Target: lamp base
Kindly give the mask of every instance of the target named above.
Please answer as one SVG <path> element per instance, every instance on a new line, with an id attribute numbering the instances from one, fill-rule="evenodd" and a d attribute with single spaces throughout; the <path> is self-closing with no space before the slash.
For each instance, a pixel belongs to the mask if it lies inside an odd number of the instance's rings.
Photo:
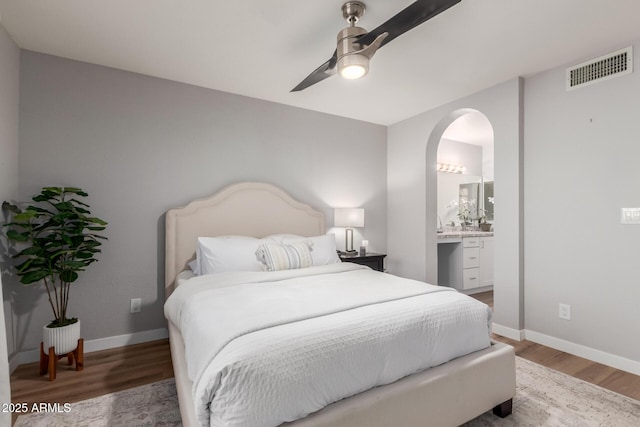
<path id="1" fill-rule="evenodd" d="M 348 227 L 345 231 L 345 251 L 347 254 L 356 252 L 353 247 L 353 229 Z"/>

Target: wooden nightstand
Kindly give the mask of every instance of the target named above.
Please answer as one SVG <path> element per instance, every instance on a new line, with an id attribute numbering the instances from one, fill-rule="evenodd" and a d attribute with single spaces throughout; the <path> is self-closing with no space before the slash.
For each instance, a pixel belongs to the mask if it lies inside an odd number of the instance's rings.
<path id="1" fill-rule="evenodd" d="M 339 254 L 339 258 L 344 262 L 349 262 L 367 266 L 375 270 L 380 271 L 384 271 L 384 261 L 383 261 L 387 254 L 369 253 L 365 254 L 367 255 L 361 256 L 356 254 L 356 255 L 351 256 L 343 254 Z"/>

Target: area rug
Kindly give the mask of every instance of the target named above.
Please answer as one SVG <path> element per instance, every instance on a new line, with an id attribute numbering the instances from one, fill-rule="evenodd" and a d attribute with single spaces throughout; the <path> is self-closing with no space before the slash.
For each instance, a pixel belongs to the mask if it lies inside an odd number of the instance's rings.
<path id="1" fill-rule="evenodd" d="M 640 427 L 640 402 L 517 357 L 516 361 L 517 375 L 517 391 L 513 405 L 513 413 L 504 419 L 494 416 L 490 411 L 467 423 L 463 427 L 506 426 L 593 427 Z M 169 379 L 147 385 L 71 404 L 69 412 L 52 413 L 48 412 L 32 413 L 18 417 L 15 426 L 33 427 L 126 426 L 181 426 L 174 380 Z"/>
<path id="2" fill-rule="evenodd" d="M 124 426 L 128 427 L 145 426 L 181 426 L 181 422 L 174 379 L 172 378 L 138 387 L 125 390 L 70 404 L 68 413 L 63 405 L 59 407 L 57 412 L 35 412 L 19 416 L 14 426 L 25 427 L 99 427 Z"/>
<path id="3" fill-rule="evenodd" d="M 581 380 L 517 357 L 516 362 L 516 373 L 517 391 L 513 401 L 513 413 L 503 420 L 489 412 L 463 425 L 465 427 L 498 426 L 516 426 L 537 427 L 541 426 L 564 427 L 640 427 L 640 401 L 635 400 Z"/>

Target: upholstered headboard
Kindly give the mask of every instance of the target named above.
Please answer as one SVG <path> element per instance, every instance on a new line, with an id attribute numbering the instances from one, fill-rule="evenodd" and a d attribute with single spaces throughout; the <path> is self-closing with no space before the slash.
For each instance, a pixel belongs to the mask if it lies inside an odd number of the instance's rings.
<path id="1" fill-rule="evenodd" d="M 294 199 L 281 189 L 271 184 L 251 182 L 245 182 L 229 186 L 209 197 L 193 201 L 183 207 L 169 210 L 166 215 L 166 236 L 165 297 L 169 296 L 173 290 L 176 276 L 186 268 L 186 264 L 194 257 L 197 238 L 203 236 L 238 235 L 261 237 L 273 234 L 288 233 L 306 236 L 313 236 L 325 234 L 325 217 L 324 213 Z"/>

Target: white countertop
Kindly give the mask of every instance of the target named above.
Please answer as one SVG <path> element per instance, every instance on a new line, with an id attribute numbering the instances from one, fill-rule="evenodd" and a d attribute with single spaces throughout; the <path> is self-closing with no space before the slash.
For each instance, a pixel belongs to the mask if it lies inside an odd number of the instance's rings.
<path id="1" fill-rule="evenodd" d="M 438 243 L 460 243 L 464 237 L 488 237 L 493 236 L 494 232 L 486 232 L 475 230 L 473 231 L 449 231 L 441 233 L 437 233 Z"/>

